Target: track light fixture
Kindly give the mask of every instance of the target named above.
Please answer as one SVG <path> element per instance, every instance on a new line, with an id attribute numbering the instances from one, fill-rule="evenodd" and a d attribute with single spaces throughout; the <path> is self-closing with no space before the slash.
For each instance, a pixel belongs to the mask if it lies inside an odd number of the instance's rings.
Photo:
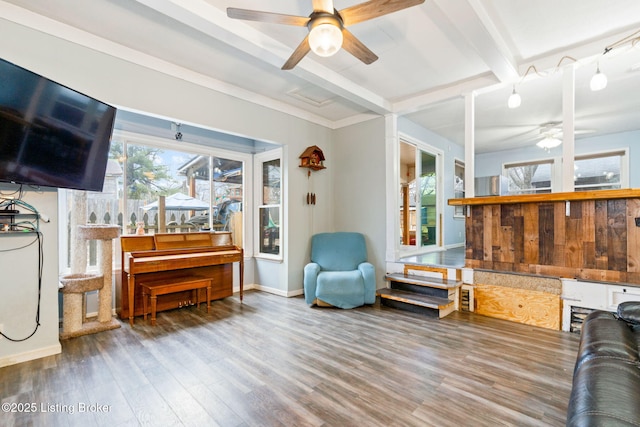
<path id="1" fill-rule="evenodd" d="M 514 83 L 512 93 L 508 99 L 508 107 L 512 109 L 518 108 L 521 104 L 521 96 L 516 91 L 515 85 Z M 535 65 L 530 65 L 527 69 L 525 73 L 522 77 L 517 83 L 520 84 L 525 81 L 528 74 L 533 71 L 538 75 L 543 77 L 545 76 L 537 71 Z"/>
<path id="2" fill-rule="evenodd" d="M 171 124 L 171 128 L 175 133 L 174 137 L 176 141 L 181 141 L 183 136 L 183 135 L 180 129 L 181 127 L 181 123 L 172 122 Z"/>

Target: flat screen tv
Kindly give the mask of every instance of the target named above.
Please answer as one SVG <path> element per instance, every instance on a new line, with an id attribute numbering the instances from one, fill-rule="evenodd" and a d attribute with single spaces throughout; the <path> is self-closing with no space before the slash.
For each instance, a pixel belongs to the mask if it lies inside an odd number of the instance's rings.
<path id="1" fill-rule="evenodd" d="M 91 191 L 102 191 L 115 115 L 115 108 L 0 58 L 0 181 L 39 186 L 76 189 Z"/>

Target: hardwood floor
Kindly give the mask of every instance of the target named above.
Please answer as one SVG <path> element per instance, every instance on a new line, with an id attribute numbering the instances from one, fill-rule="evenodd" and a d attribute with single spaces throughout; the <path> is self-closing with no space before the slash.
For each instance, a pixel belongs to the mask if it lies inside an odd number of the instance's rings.
<path id="1" fill-rule="evenodd" d="M 578 341 L 577 336 L 465 313 L 454 313 L 440 320 L 373 305 L 352 310 L 307 307 L 302 298 L 285 298 L 261 292 L 247 292 L 242 306 L 236 296 L 212 303 L 211 313 L 193 307 L 160 313 L 155 328 L 138 318 L 132 330 L 124 321 L 120 329 L 63 341 L 63 354 L 0 369 L 0 396 L 3 403 L 36 403 L 35 413 L 1 413 L 0 424 L 7 426 L 181 426 L 564 426 Z"/>

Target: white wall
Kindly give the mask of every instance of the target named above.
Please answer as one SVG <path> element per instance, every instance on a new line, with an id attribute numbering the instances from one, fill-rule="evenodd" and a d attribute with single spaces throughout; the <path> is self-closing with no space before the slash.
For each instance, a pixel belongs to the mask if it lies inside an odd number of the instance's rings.
<path id="1" fill-rule="evenodd" d="M 385 270 L 386 226 L 386 188 L 385 165 L 385 122 L 383 117 L 343 128 L 335 131 L 335 146 L 339 152 L 333 164 L 335 220 L 335 231 L 351 231 L 363 233 L 366 240 L 369 260 L 374 264 L 376 270 L 377 288 L 383 287 Z"/>
<path id="2" fill-rule="evenodd" d="M 291 118 L 294 123 L 287 126 L 289 134 L 287 139 L 291 142 L 285 144 L 283 151 L 284 186 L 283 190 L 285 211 L 282 220 L 285 225 L 281 232 L 281 239 L 284 243 L 284 258 L 282 262 L 257 258 L 255 262 L 257 283 L 262 290 L 288 296 L 303 294 L 303 269 L 310 256 L 310 240 L 312 235 L 319 232 L 331 231 L 333 227 L 334 200 L 332 196 L 334 179 L 334 160 L 332 134 L 329 129 L 313 125 L 304 126 L 302 121 Z M 325 170 L 315 171 L 308 177 L 308 169 L 299 167 L 300 162 L 299 157 L 306 148 L 316 144 L 325 154 Z M 307 192 L 315 192 L 317 201 L 316 205 L 306 205 L 306 196 Z"/>
<path id="3" fill-rule="evenodd" d="M 0 367 L 54 354 L 60 353 L 61 347 L 58 336 L 58 270 L 57 191 L 26 191 L 22 200 L 51 218 L 51 223 L 39 223 L 43 238 L 43 254 L 42 286 L 40 306 L 40 326 L 33 336 L 22 342 L 12 342 L 0 336 Z M 12 234 L 3 234 L 0 230 L 0 269 L 2 273 L 0 281 L 0 322 L 4 334 L 14 339 L 22 339 L 31 334 L 35 328 L 38 298 L 38 242 L 21 249 L 16 249 L 33 242 L 36 238 L 36 233 Z M 0 189 L 5 195 L 17 189 L 16 185 L 2 184 Z M 19 207 L 23 213 L 26 209 Z"/>

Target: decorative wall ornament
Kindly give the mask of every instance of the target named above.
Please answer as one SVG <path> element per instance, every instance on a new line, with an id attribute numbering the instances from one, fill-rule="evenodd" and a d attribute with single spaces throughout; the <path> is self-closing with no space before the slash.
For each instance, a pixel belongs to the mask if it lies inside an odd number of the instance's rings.
<path id="1" fill-rule="evenodd" d="M 299 156 L 300 160 L 300 167 L 308 169 L 307 176 L 309 181 L 308 186 L 309 191 L 306 196 L 306 205 L 316 205 L 316 195 L 313 191 L 311 180 L 311 170 L 318 171 L 326 168 L 323 164 L 325 157 L 322 151 L 319 147 L 314 145 L 306 148 L 304 152 Z"/>
<path id="2" fill-rule="evenodd" d="M 307 148 L 305 150 L 299 157 L 300 159 L 300 163 L 299 167 L 309 168 L 309 176 L 312 170 L 319 170 L 327 168 L 323 164 L 325 157 L 322 151 L 319 147 L 314 145 Z"/>

